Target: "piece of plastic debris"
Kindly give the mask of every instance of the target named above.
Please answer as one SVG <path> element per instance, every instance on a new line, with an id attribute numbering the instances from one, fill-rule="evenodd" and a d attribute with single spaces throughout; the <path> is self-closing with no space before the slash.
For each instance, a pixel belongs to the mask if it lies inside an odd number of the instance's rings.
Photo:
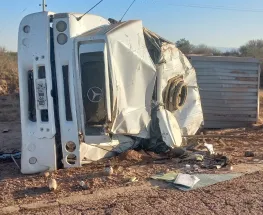
<path id="1" fill-rule="evenodd" d="M 195 154 L 195 157 L 196 161 L 203 161 L 204 157 L 204 156 L 199 154 Z"/>
<path id="2" fill-rule="evenodd" d="M 85 182 L 84 181 L 80 181 L 79 184 L 81 187 L 85 186 Z"/>
<path id="3" fill-rule="evenodd" d="M 203 163 L 202 161 L 202 164 L 201 164 L 203 168 L 213 169 L 217 168 L 217 169 L 228 165 L 229 163 L 229 158 L 223 155 L 218 154 L 216 155 L 212 155 L 205 159 Z"/>
<path id="4" fill-rule="evenodd" d="M 48 184 L 49 190 L 54 191 L 57 189 L 57 183 L 55 179 L 50 179 L 48 182 Z"/>
<path id="5" fill-rule="evenodd" d="M 244 153 L 245 157 L 254 157 L 255 156 L 254 152 L 250 151 L 245 151 L 245 155 Z"/>
<path id="6" fill-rule="evenodd" d="M 83 181 L 80 181 L 79 183 L 80 187 L 82 187 L 84 189 L 88 189 L 88 188 L 87 184 Z"/>
<path id="7" fill-rule="evenodd" d="M 259 162 L 261 160 L 259 159 L 253 159 L 254 162 Z"/>
<path id="8" fill-rule="evenodd" d="M 133 177 L 131 177 L 129 181 L 132 182 L 137 182 L 138 180 L 135 176 Z"/>
<path id="9" fill-rule="evenodd" d="M 199 154 L 191 154 L 189 155 L 185 158 L 182 160 L 186 161 L 190 160 L 199 161 L 203 161 L 204 157 L 203 155 Z"/>
<path id="10" fill-rule="evenodd" d="M 187 164 L 185 166 L 186 169 L 191 169 L 191 165 Z"/>
<path id="11" fill-rule="evenodd" d="M 192 188 L 200 179 L 197 177 L 193 175 L 179 173 L 174 182 L 173 183 L 177 185 L 180 185 L 185 187 Z"/>
<path id="12" fill-rule="evenodd" d="M 112 167 L 110 166 L 106 166 L 104 170 L 105 175 L 109 176 L 113 174 L 113 172 L 114 172 Z"/>
<path id="13" fill-rule="evenodd" d="M 177 178 L 178 173 L 173 171 L 170 171 L 170 172 L 163 174 L 158 174 L 150 177 L 152 178 L 150 179 L 161 180 L 167 181 L 171 181 L 175 180 L 176 176 Z"/>
<path id="14" fill-rule="evenodd" d="M 207 149 L 208 150 L 210 155 L 211 155 L 215 154 L 214 149 L 212 144 L 204 143 L 204 145 Z"/>

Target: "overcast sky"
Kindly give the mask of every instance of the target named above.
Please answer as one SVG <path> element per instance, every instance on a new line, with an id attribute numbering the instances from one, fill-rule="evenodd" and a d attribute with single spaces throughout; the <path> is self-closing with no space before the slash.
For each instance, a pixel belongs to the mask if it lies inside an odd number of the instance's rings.
<path id="1" fill-rule="evenodd" d="M 263 29 L 262 25 L 263 17 L 263 0 L 195 0 L 137 0 L 124 19 L 141 19 L 146 27 L 171 41 L 176 41 L 181 38 L 185 38 L 189 40 L 194 44 L 204 43 L 211 46 L 218 47 L 238 47 L 251 39 L 259 39 L 263 38 Z M 41 10 L 39 4 L 42 0 L 9 0 L 5 1 L 1 0 L 0 11 L 0 46 L 3 46 L 10 50 L 17 51 L 17 34 L 18 26 L 22 18 L 27 14 L 37 12 Z M 48 7 L 47 10 L 55 12 L 84 12 L 98 2 L 98 0 L 47 0 Z M 119 19 L 133 0 L 105 0 L 98 6 L 91 13 L 105 17 Z"/>

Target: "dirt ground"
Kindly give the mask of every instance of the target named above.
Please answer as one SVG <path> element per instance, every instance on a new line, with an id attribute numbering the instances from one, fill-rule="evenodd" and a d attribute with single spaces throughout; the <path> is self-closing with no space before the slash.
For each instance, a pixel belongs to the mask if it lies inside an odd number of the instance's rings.
<path id="1" fill-rule="evenodd" d="M 57 192 L 50 192 L 47 187 L 47 178 L 40 175 L 34 175 L 26 176 L 21 174 L 14 163 L 0 163 L 0 188 L 1 192 L 0 201 L 0 208 L 15 205 L 20 205 L 43 200 L 55 201 L 60 198 L 86 194 L 89 201 L 72 205 L 62 205 L 35 211 L 27 211 L 21 210 L 18 214 L 263 214 L 263 198 L 262 194 L 263 188 L 262 183 L 263 171 L 257 171 L 226 182 L 188 192 L 183 192 L 170 188 L 167 184 L 149 180 L 151 175 L 161 172 L 174 171 L 185 166 L 185 163 L 181 163 L 179 159 L 173 159 L 157 164 L 151 154 L 142 153 L 137 156 L 114 158 L 110 160 L 115 172 L 112 176 L 103 176 L 105 163 L 99 162 L 79 168 L 59 170 L 52 173 L 52 177 L 56 179 L 59 186 Z M 216 152 L 221 152 L 230 158 L 235 171 L 250 169 L 258 165 L 263 170 L 263 127 L 260 123 L 247 128 L 215 130 L 204 131 L 208 134 L 214 134 L 233 135 L 240 138 L 216 139 L 206 139 L 206 142 L 213 144 Z M 21 133 L 20 129 L 18 101 L 16 97 L 7 96 L 0 98 L 0 151 L 8 152 L 20 148 Z M 243 155 L 245 151 L 255 151 L 255 157 L 248 158 Z M 88 184 L 88 189 L 84 190 L 79 185 L 80 180 Z M 220 170 L 211 170 L 208 172 L 229 172 L 224 168 Z M 136 177 L 138 182 L 130 183 L 129 181 L 132 177 Z M 11 129 L 6 133 L 1 133 L 5 129 Z M 263 106 L 263 92 L 261 92 L 262 97 L 261 101 Z M 260 113 L 263 120 L 263 108 Z M 99 195 L 103 191 L 107 194 Z M 124 191 L 118 194 L 117 190 Z M 239 169 L 240 165 L 244 167 Z"/>
<path id="2" fill-rule="evenodd" d="M 21 212 L 21 214 L 83 214 L 117 214 L 121 215 L 126 214 L 178 214 L 182 215 L 191 214 L 204 214 L 219 215 L 224 214 L 228 215 L 237 214 L 252 214 L 257 215 L 262 214 L 263 200 L 262 192 L 263 190 L 262 172 L 255 172 L 255 173 L 229 181 L 201 189 L 189 192 L 181 192 L 176 190 L 155 188 L 147 189 L 147 187 L 138 186 L 137 191 L 127 189 L 125 192 L 117 196 L 110 195 L 115 198 L 109 198 L 109 196 L 97 198 L 87 197 L 89 201 L 75 205 L 66 206 L 62 205 L 49 210 L 42 210 L 30 212 Z"/>

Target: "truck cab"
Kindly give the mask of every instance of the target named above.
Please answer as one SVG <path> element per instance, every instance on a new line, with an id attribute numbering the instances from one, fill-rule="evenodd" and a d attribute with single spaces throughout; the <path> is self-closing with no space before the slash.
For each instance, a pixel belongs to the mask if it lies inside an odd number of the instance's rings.
<path id="1" fill-rule="evenodd" d="M 200 98 L 194 69 L 186 58 L 172 43 L 144 28 L 141 20 L 109 23 L 107 19 L 94 15 L 88 14 L 79 19 L 82 14 L 43 12 L 29 15 L 22 20 L 19 29 L 18 51 L 20 94 L 22 138 L 22 148 L 21 169 L 22 173 L 29 174 L 60 168 L 78 167 L 85 164 L 122 153 L 143 143 L 153 148 L 158 140 L 169 148 L 179 147 L 182 142 L 182 134 L 194 134 L 199 128 L 203 120 Z"/>
<path id="2" fill-rule="evenodd" d="M 82 14 L 65 13 L 57 14 L 50 12 L 40 12 L 26 16 L 21 22 L 19 27 L 18 44 L 18 56 L 21 116 L 22 140 L 22 148 L 21 169 L 22 173 L 29 174 L 44 171 L 48 169 L 52 170 L 57 169 L 58 165 L 61 165 L 62 149 L 62 145 L 68 142 L 79 142 L 79 137 L 75 98 L 74 77 L 75 66 L 74 43 L 74 37 L 99 26 L 105 25 L 109 25 L 109 21 L 98 16 L 88 14 L 78 21 L 77 18 Z"/>

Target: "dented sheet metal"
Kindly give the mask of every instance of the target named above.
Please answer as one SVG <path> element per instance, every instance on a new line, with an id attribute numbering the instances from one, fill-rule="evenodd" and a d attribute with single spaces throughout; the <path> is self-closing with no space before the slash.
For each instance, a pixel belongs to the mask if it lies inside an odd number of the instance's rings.
<path id="1" fill-rule="evenodd" d="M 113 133 L 134 135 L 145 138 L 149 136 L 148 126 L 150 122 L 151 104 L 152 95 L 156 78 L 156 70 L 147 50 L 143 34 L 143 27 L 141 21 L 133 21 L 128 23 L 124 23 L 113 29 L 106 34 L 109 47 L 111 66 L 112 64 L 112 71 L 116 80 L 117 90 L 116 94 L 117 114 L 111 130 Z"/>
<path id="2" fill-rule="evenodd" d="M 177 120 L 182 134 L 195 134 L 200 127 L 203 123 L 203 115 L 200 96 L 197 81 L 195 70 L 189 61 L 175 45 L 168 41 L 167 41 L 146 29 L 144 30 L 145 34 L 147 46 L 153 60 L 157 65 L 157 78 L 158 82 L 157 93 L 157 101 L 166 103 L 163 93 L 165 90 L 169 81 L 175 77 L 179 77 L 183 79 L 184 83 L 187 87 L 187 94 L 186 99 L 183 105 L 176 110 L 171 111 Z M 158 55 L 158 49 L 161 52 Z"/>
<path id="3" fill-rule="evenodd" d="M 82 37 L 104 40 L 106 44 L 108 55 L 109 70 L 112 82 L 112 110 L 111 139 L 107 135 L 105 139 L 101 136 L 95 141 L 90 137 L 88 137 L 89 142 L 81 144 L 81 157 L 84 162 L 90 162 L 106 157 L 110 157 L 120 153 L 144 143 L 147 148 L 153 151 L 162 152 L 170 148 L 180 147 L 182 140 L 182 134 L 194 135 L 200 127 L 203 121 L 202 111 L 196 78 L 195 71 L 185 56 L 176 48 L 174 44 L 143 28 L 141 21 L 130 21 L 102 27 L 86 33 Z M 180 98 L 183 91 L 185 99 Z M 153 111 L 153 105 L 156 109 Z"/>
<path id="4" fill-rule="evenodd" d="M 171 112 L 161 108 L 157 113 L 157 116 L 159 120 L 159 124 L 163 141 L 167 144 L 166 145 L 170 147 L 170 148 L 174 148 L 176 145 L 177 147 L 181 146 L 182 140 L 181 131 L 180 133 L 180 128 L 176 119 Z"/>
<path id="5" fill-rule="evenodd" d="M 103 158 L 107 158 L 111 157 L 116 156 L 130 149 L 132 149 L 136 148 L 139 144 L 139 142 L 130 137 L 122 135 L 113 135 L 112 138 L 111 142 L 107 141 L 100 141 L 102 140 L 95 141 L 94 140 L 92 144 L 87 144 L 83 142 L 80 145 L 80 152 L 82 164 L 85 164 L 102 159 Z"/>

